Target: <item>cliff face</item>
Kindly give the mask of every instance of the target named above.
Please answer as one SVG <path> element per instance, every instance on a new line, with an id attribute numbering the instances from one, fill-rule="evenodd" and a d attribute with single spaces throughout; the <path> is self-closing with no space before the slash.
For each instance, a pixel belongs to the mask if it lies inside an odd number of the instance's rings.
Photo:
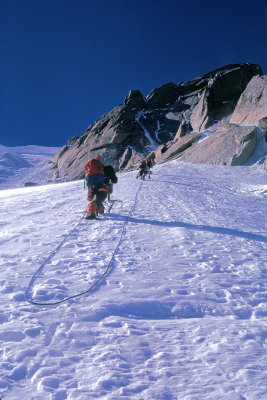
<path id="1" fill-rule="evenodd" d="M 72 137 L 53 159 L 54 167 L 51 176 L 53 180 L 59 177 L 62 181 L 80 179 L 84 174 L 83 166 L 89 158 L 99 156 L 104 164 L 113 164 L 117 170 L 128 170 L 135 169 L 138 162 L 145 157 L 153 157 L 156 163 L 161 163 L 184 155 L 186 161 L 199 162 L 208 162 L 222 164 L 239 165 L 245 162 L 253 150 L 256 144 L 256 129 L 251 129 L 248 135 L 247 129 L 242 132 L 242 126 L 253 124 L 266 126 L 267 109 L 266 104 L 266 77 L 262 76 L 262 68 L 258 65 L 249 63 L 228 65 L 210 72 L 188 82 L 175 84 L 171 82 L 153 90 L 145 97 L 137 90 L 132 90 L 125 99 L 123 104 L 116 107 L 91 125 L 79 138 Z M 201 143 L 199 151 L 206 152 L 204 142 L 208 144 L 209 138 L 202 143 L 200 139 L 208 132 L 213 134 L 211 156 L 200 157 L 196 150 Z M 224 137 L 229 157 L 226 162 L 221 155 L 224 144 Z M 228 147 L 233 139 L 236 144 L 233 148 Z M 241 125 L 238 130 L 233 124 Z M 253 107 L 253 117 L 249 116 Z M 218 149 L 216 143 L 216 134 L 218 138 Z M 242 151 L 246 141 L 246 151 Z M 238 146 L 240 141 L 242 149 Z M 234 162 L 228 161 L 235 158 Z"/>

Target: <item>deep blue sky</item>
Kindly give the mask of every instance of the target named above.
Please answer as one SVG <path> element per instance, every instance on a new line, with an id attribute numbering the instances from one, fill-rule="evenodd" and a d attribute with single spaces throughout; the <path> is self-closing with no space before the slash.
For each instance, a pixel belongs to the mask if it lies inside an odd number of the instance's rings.
<path id="1" fill-rule="evenodd" d="M 63 146 L 72 135 L 81 135 L 90 124 L 122 102 L 130 89 L 139 89 L 145 96 L 154 88 L 171 81 L 175 83 L 189 80 L 227 64 L 246 62 L 260 64 L 267 75 L 267 0 L 78 0 L 0 0 L 0 74 L 1 78 L 0 99 L 0 143 L 9 146 L 33 144 L 49 146 Z"/>

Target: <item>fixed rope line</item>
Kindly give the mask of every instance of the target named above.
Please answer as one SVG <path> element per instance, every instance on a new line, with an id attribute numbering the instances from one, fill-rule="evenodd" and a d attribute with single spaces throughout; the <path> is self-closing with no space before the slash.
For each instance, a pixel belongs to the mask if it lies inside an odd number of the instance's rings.
<path id="1" fill-rule="evenodd" d="M 104 278 L 107 274 L 110 269 L 113 262 L 124 237 L 129 219 L 133 213 L 136 207 L 137 203 L 138 195 L 141 190 L 142 186 L 142 181 L 136 193 L 133 205 L 125 219 L 123 226 L 121 235 L 117 245 L 105 270 L 101 276 L 86 290 L 77 294 L 69 296 L 61 300 L 53 302 L 40 302 L 34 301 L 29 297 L 28 293 L 32 285 L 33 284 L 38 273 L 42 271 L 47 262 L 51 260 L 74 230 L 79 226 L 84 217 L 85 211 L 83 216 L 79 222 L 69 233 L 57 247 L 41 265 L 36 271 L 32 277 L 30 282 L 25 292 L 25 299 L 30 303 L 34 305 L 40 305 L 51 306 L 60 304 L 72 299 L 79 297 L 88 293 L 92 291 Z"/>
<path id="2" fill-rule="evenodd" d="M 84 216 L 86 212 L 86 210 L 85 209 L 81 218 L 77 224 L 75 226 L 65 237 L 61 242 L 50 254 L 42 263 L 38 269 L 36 270 L 31 279 L 25 291 L 24 295 L 26 300 L 32 304 L 40 305 L 44 305 L 45 304 L 38 303 L 31 300 L 28 294 L 30 288 L 34 282 L 37 275 L 42 271 L 44 267 L 54 256 L 60 249 L 65 242 L 70 236 L 78 227 L 81 223 L 84 218 Z"/>

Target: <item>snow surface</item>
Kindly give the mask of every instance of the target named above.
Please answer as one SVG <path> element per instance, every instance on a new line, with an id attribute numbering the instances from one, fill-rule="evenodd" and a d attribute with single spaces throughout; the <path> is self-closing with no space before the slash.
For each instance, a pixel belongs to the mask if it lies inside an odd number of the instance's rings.
<path id="1" fill-rule="evenodd" d="M 101 221 L 87 221 L 83 218 L 87 203 L 82 180 L 76 182 L 0 191 L 1 232 L 0 239 L 1 264 L 0 359 L 0 396 L 2 400 L 88 400 L 92 399 L 177 400 L 265 400 L 267 396 L 267 352 L 266 221 L 266 174 L 255 166 L 233 167 L 184 163 L 177 160 L 153 168 L 151 179 L 143 182 L 136 179 L 136 172 L 120 174 L 118 183 L 114 187 L 113 199 L 121 199 Z M 56 305 L 35 305 L 30 302 L 51 303 L 62 302 Z M 78 295 L 67 301 L 63 299 Z"/>
<path id="2" fill-rule="evenodd" d="M 23 187 L 26 182 L 30 182 L 38 184 L 43 184 L 47 183 L 47 172 L 52 168 L 51 161 L 52 157 L 61 149 L 57 147 L 49 147 L 34 145 L 24 146 L 8 147 L 0 144 L 0 189 Z"/>

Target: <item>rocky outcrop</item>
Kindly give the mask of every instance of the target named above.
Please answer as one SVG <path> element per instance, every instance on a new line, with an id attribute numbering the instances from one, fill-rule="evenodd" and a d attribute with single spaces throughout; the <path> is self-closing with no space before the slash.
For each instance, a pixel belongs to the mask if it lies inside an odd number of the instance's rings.
<path id="1" fill-rule="evenodd" d="M 121 158 L 119 166 L 119 170 L 121 171 L 126 170 L 124 171 L 129 171 L 133 169 L 136 169 L 138 165 L 142 160 L 143 159 L 134 149 L 128 148 L 126 148 Z"/>
<path id="2" fill-rule="evenodd" d="M 155 154 L 154 161 L 157 164 L 163 163 L 169 161 L 170 161 L 181 156 L 183 152 L 192 146 L 201 136 L 199 133 L 192 132 L 181 138 L 177 138 L 179 139 L 173 143 L 166 144 L 162 146 L 161 146 L 153 153 Z"/>
<path id="3" fill-rule="evenodd" d="M 174 138 L 174 142 L 175 141 L 184 136 L 188 134 L 192 131 L 192 127 L 190 123 L 190 122 L 183 121 L 179 127 L 177 132 Z"/>
<path id="4" fill-rule="evenodd" d="M 139 90 L 131 90 L 128 95 L 125 99 L 124 103 L 131 107 L 142 108 L 145 106 L 145 100 L 143 96 Z"/>
<path id="5" fill-rule="evenodd" d="M 70 146 L 75 144 L 75 142 L 80 138 L 77 136 L 72 136 L 68 141 L 68 145 Z"/>
<path id="6" fill-rule="evenodd" d="M 267 157 L 265 158 L 264 159 L 262 163 L 262 169 L 265 171 L 267 171 Z"/>
<path id="7" fill-rule="evenodd" d="M 63 181 L 79 179 L 84 176 L 84 165 L 89 158 L 98 156 L 106 164 L 112 164 L 116 170 L 130 170 L 135 168 L 141 159 L 153 153 L 157 164 L 187 154 L 193 154 L 202 142 L 198 142 L 202 132 L 210 128 L 215 133 L 217 128 L 213 128 L 218 121 L 228 122 L 232 116 L 241 95 L 253 80 L 254 88 L 260 86 L 259 81 L 265 81 L 259 76 L 263 73 L 259 65 L 246 63 L 227 65 L 185 83 L 181 82 L 177 84 L 170 82 L 158 88 L 152 90 L 145 98 L 139 90 L 131 90 L 125 98 L 124 103 L 116 107 L 89 126 L 87 130 L 79 137 L 73 136 L 53 159 L 53 169 L 50 175 L 50 179 Z M 233 161 L 219 157 L 215 160 L 217 151 L 213 147 L 214 157 L 211 162 L 234 163 L 233 159 L 241 160 L 246 158 L 239 156 L 239 147 L 235 158 L 232 154 Z M 223 139 L 227 140 L 226 130 L 224 135 L 218 133 L 217 140 L 220 150 L 223 146 Z M 266 115 L 262 112 L 257 114 L 264 121 Z M 256 118 L 256 109 L 253 116 Z M 213 139 L 208 137 L 207 142 Z M 237 110 L 235 115 L 239 115 Z M 232 138 L 230 128 L 229 133 Z M 239 136 L 235 136 L 237 141 Z"/>
<path id="8" fill-rule="evenodd" d="M 258 125 L 260 121 L 267 118 L 267 76 L 254 76 L 250 81 L 244 91 L 241 95 L 236 107 L 231 118 L 230 122 L 245 125 Z M 266 122 L 262 121 L 263 126 L 266 126 Z"/>
<path id="9" fill-rule="evenodd" d="M 24 187 L 32 187 L 37 186 L 37 184 L 33 182 L 25 182 L 24 185 Z"/>
<path id="10" fill-rule="evenodd" d="M 242 165 L 247 161 L 255 148 L 257 141 L 257 127 L 243 127 L 235 125 L 230 126 L 230 127 L 215 133 L 205 138 L 192 148 L 186 151 L 181 157 L 184 161 L 196 163 L 203 163 L 223 165 L 233 166 Z"/>
<path id="11" fill-rule="evenodd" d="M 143 134 L 141 126 L 135 120 L 136 114 L 129 105 L 125 104 L 117 107 L 109 113 L 106 114 L 88 128 L 82 136 L 77 140 L 73 146 L 64 146 L 53 160 L 63 181 L 68 180 L 81 179 L 84 175 L 84 166 L 89 157 L 99 157 L 106 164 L 115 164 L 118 169 L 121 162 L 121 158 L 127 146 L 123 143 L 133 143 L 133 146 L 141 150 L 144 145 L 150 144 L 146 139 Z"/>
<path id="12" fill-rule="evenodd" d="M 260 69 L 254 68 L 241 68 L 237 67 L 230 68 L 220 71 L 208 80 L 207 85 L 201 94 L 200 100 L 194 109 L 191 116 L 190 120 L 193 130 L 200 132 L 210 127 L 216 121 L 231 115 L 243 90 L 244 90 L 252 77 L 256 72 L 261 73 Z"/>

